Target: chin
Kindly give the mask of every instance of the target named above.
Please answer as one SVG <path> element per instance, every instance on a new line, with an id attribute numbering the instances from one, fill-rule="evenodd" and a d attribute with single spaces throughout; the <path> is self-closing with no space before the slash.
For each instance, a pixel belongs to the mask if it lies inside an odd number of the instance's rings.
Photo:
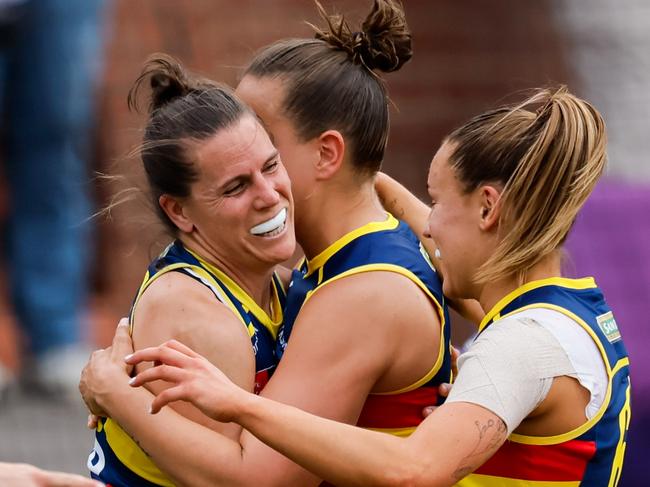
<path id="1" fill-rule="evenodd" d="M 284 262 L 290 259 L 294 255 L 296 247 L 295 239 L 287 239 L 287 241 L 280 243 L 273 253 L 273 261 L 277 264 Z"/>
<path id="2" fill-rule="evenodd" d="M 442 287 L 443 293 L 447 298 L 454 300 L 463 299 L 467 299 L 466 293 L 461 292 L 458 288 L 453 282 L 448 279 L 444 279 Z"/>

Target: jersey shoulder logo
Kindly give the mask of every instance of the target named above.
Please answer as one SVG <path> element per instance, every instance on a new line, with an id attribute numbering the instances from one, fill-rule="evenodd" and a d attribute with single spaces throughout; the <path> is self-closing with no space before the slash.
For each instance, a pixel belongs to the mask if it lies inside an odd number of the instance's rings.
<path id="1" fill-rule="evenodd" d="M 598 325 L 610 343 L 613 343 L 621 339 L 621 335 L 616 322 L 614 318 L 613 313 L 610 311 L 606 313 L 598 316 L 596 318 Z"/>

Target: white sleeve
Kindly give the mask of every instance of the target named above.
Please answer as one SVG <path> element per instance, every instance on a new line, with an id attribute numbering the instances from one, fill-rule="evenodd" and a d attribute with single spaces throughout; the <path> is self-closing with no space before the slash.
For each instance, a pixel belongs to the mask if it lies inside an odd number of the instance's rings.
<path id="1" fill-rule="evenodd" d="M 485 330 L 459 359 L 459 373 L 446 402 L 467 402 L 479 405 L 493 412 L 503 420 L 510 434 L 541 402 L 548 393 L 554 377 L 567 375 L 575 377 L 575 371 L 566 353 L 556 338 L 546 329 L 536 321 L 528 318 L 510 317 L 495 323 Z"/>

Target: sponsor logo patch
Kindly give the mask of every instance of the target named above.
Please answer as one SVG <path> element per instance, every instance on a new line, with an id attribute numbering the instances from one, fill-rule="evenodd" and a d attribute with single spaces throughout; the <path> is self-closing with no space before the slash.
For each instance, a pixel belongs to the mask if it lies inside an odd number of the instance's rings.
<path id="1" fill-rule="evenodd" d="M 613 343 L 620 340 L 621 336 L 616 322 L 611 311 L 595 318 L 601 330 L 604 334 L 609 342 Z"/>

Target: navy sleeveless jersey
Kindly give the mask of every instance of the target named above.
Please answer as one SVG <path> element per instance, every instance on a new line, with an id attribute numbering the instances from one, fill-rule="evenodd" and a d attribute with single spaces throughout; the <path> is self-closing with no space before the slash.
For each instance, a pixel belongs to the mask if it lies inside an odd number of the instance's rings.
<path id="1" fill-rule="evenodd" d="M 572 319 L 588 333 L 601 353 L 608 377 L 606 397 L 599 411 L 583 425 L 567 433 L 549 437 L 535 437 L 513 433 L 499 450 L 483 465 L 472 474 L 460 481 L 458 485 L 470 487 L 475 485 L 517 487 L 526 485 L 545 486 L 615 486 L 620 478 L 630 418 L 630 396 L 629 359 L 613 314 L 592 278 L 577 279 L 551 278 L 528 283 L 502 299 L 485 317 L 479 328 L 479 334 L 491 326 L 499 326 L 499 320 L 513 314 L 532 308 L 545 308 L 560 312 Z"/>
<path id="2" fill-rule="evenodd" d="M 131 309 L 130 324 L 134 326 L 133 317 L 138 301 L 149 285 L 166 272 L 180 272 L 198 281 L 209 288 L 218 300 L 229 307 L 247 329 L 255 356 L 256 367 L 255 392 L 259 392 L 268 381 L 276 367 L 275 342 L 286 298 L 283 288 L 277 275 L 273 275 L 272 293 L 274 317 L 270 317 L 233 280 L 219 269 L 204 260 L 200 256 L 186 248 L 180 241 L 175 241 L 157 258 L 149 266 Z M 155 466 L 148 455 L 111 419 L 101 420 L 96 431 L 95 445 L 88 459 L 88 467 L 91 472 L 91 476 L 113 487 L 130 487 L 173 486 L 172 481 Z"/>
<path id="3" fill-rule="evenodd" d="M 357 425 L 402 436 L 409 435 L 422 420 L 422 407 L 430 405 L 440 404 L 443 400 L 437 396 L 437 387 L 441 382 L 451 382 L 450 338 L 449 314 L 442 291 L 441 282 L 420 242 L 407 225 L 388 214 L 386 221 L 370 223 L 353 231 L 342 237 L 313 259 L 303 262 L 294 270 L 288 291 L 283 323 L 280 328 L 275 352 L 280 358 L 286 347 L 296 318 L 303 304 L 320 288 L 335 280 L 349 275 L 375 271 L 399 273 L 412 281 L 429 297 L 437 311 L 442 328 L 440 346 L 432 345 L 432 357 L 438 356 L 430 371 L 415 383 L 396 391 L 369 395 L 363 408 Z"/>

